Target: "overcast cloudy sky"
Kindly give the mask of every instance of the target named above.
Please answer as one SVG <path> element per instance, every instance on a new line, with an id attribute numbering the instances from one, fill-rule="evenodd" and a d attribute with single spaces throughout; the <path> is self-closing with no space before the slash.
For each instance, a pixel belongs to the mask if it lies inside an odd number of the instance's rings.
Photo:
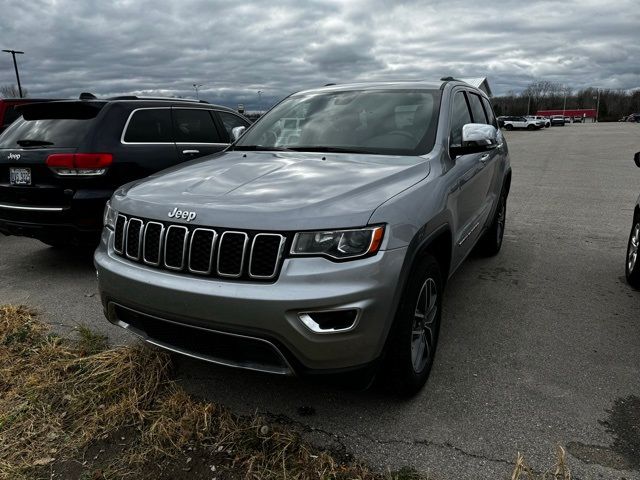
<path id="1" fill-rule="evenodd" d="M 228 104 L 245 103 L 248 109 L 256 108 L 262 90 L 262 108 L 294 91 L 331 82 L 337 83 L 358 80 L 439 78 L 443 76 L 488 76 L 495 94 L 518 91 L 534 79 L 552 80 L 577 88 L 587 86 L 630 89 L 640 87 L 640 0 L 484 1 L 286 0 L 257 1 L 247 0 L 108 0 L 104 1 L 40 0 L 0 0 L 0 48 L 26 51 L 18 58 L 22 83 L 33 96 L 75 97 L 84 90 L 103 95 L 131 93 L 194 96 L 193 83 L 201 84 L 200 97 L 214 102 Z M 10 54 L 0 54 L 0 85 L 16 83 Z"/>

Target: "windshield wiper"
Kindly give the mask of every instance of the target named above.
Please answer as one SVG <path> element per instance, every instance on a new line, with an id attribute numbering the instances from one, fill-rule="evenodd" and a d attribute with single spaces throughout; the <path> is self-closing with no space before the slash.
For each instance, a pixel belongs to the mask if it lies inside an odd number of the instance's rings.
<path id="1" fill-rule="evenodd" d="M 22 139 L 15 142 L 19 145 L 23 147 L 36 146 L 47 146 L 54 145 L 54 143 L 52 142 L 41 140 L 26 139 Z"/>
<path id="2" fill-rule="evenodd" d="M 365 153 L 370 154 L 375 152 L 368 149 L 359 148 L 355 147 L 344 147 L 322 146 L 297 146 L 293 147 L 290 147 L 290 150 L 305 152 L 315 152 L 338 153 Z"/>
<path id="3" fill-rule="evenodd" d="M 247 145 L 245 146 L 235 146 L 231 149 L 241 151 L 291 151 L 294 149 L 284 147 L 274 146 L 252 145 Z"/>

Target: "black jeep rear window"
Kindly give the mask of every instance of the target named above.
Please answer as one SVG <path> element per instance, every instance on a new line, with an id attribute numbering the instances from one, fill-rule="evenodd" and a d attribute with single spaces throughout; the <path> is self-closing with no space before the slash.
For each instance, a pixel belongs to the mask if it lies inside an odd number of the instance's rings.
<path id="1" fill-rule="evenodd" d="M 54 147 L 73 148 L 78 147 L 91 127 L 103 104 L 55 103 L 33 104 L 19 106 L 18 111 L 22 113 L 22 117 L 17 120 L 0 135 L 0 148 L 31 148 L 56 146 Z"/>

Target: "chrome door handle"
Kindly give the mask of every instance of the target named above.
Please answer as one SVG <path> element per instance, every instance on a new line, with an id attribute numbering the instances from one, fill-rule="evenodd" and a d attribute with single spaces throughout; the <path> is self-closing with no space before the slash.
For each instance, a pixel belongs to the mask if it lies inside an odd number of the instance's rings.
<path id="1" fill-rule="evenodd" d="M 182 153 L 185 154 L 196 154 L 200 153 L 199 150 L 183 150 Z"/>
<path id="2" fill-rule="evenodd" d="M 479 160 L 483 165 L 486 164 L 487 160 L 488 160 L 490 155 L 489 154 L 485 154 L 481 156 Z"/>

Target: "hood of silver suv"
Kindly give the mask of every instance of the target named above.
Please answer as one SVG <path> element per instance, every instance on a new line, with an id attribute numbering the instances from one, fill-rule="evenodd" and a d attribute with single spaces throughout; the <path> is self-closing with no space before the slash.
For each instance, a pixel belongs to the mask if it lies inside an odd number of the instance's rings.
<path id="1" fill-rule="evenodd" d="M 233 228 L 271 230 L 287 230 L 348 227 L 366 225 L 374 209 L 395 195 L 426 177 L 429 172 L 429 162 L 421 157 L 308 153 L 296 152 L 253 152 L 231 151 L 218 156 L 201 159 L 174 168 L 127 186 L 116 193 L 112 202 L 115 209 L 136 216 L 182 223 L 186 220 L 167 217 L 176 209 L 197 213 L 191 224 Z"/>

